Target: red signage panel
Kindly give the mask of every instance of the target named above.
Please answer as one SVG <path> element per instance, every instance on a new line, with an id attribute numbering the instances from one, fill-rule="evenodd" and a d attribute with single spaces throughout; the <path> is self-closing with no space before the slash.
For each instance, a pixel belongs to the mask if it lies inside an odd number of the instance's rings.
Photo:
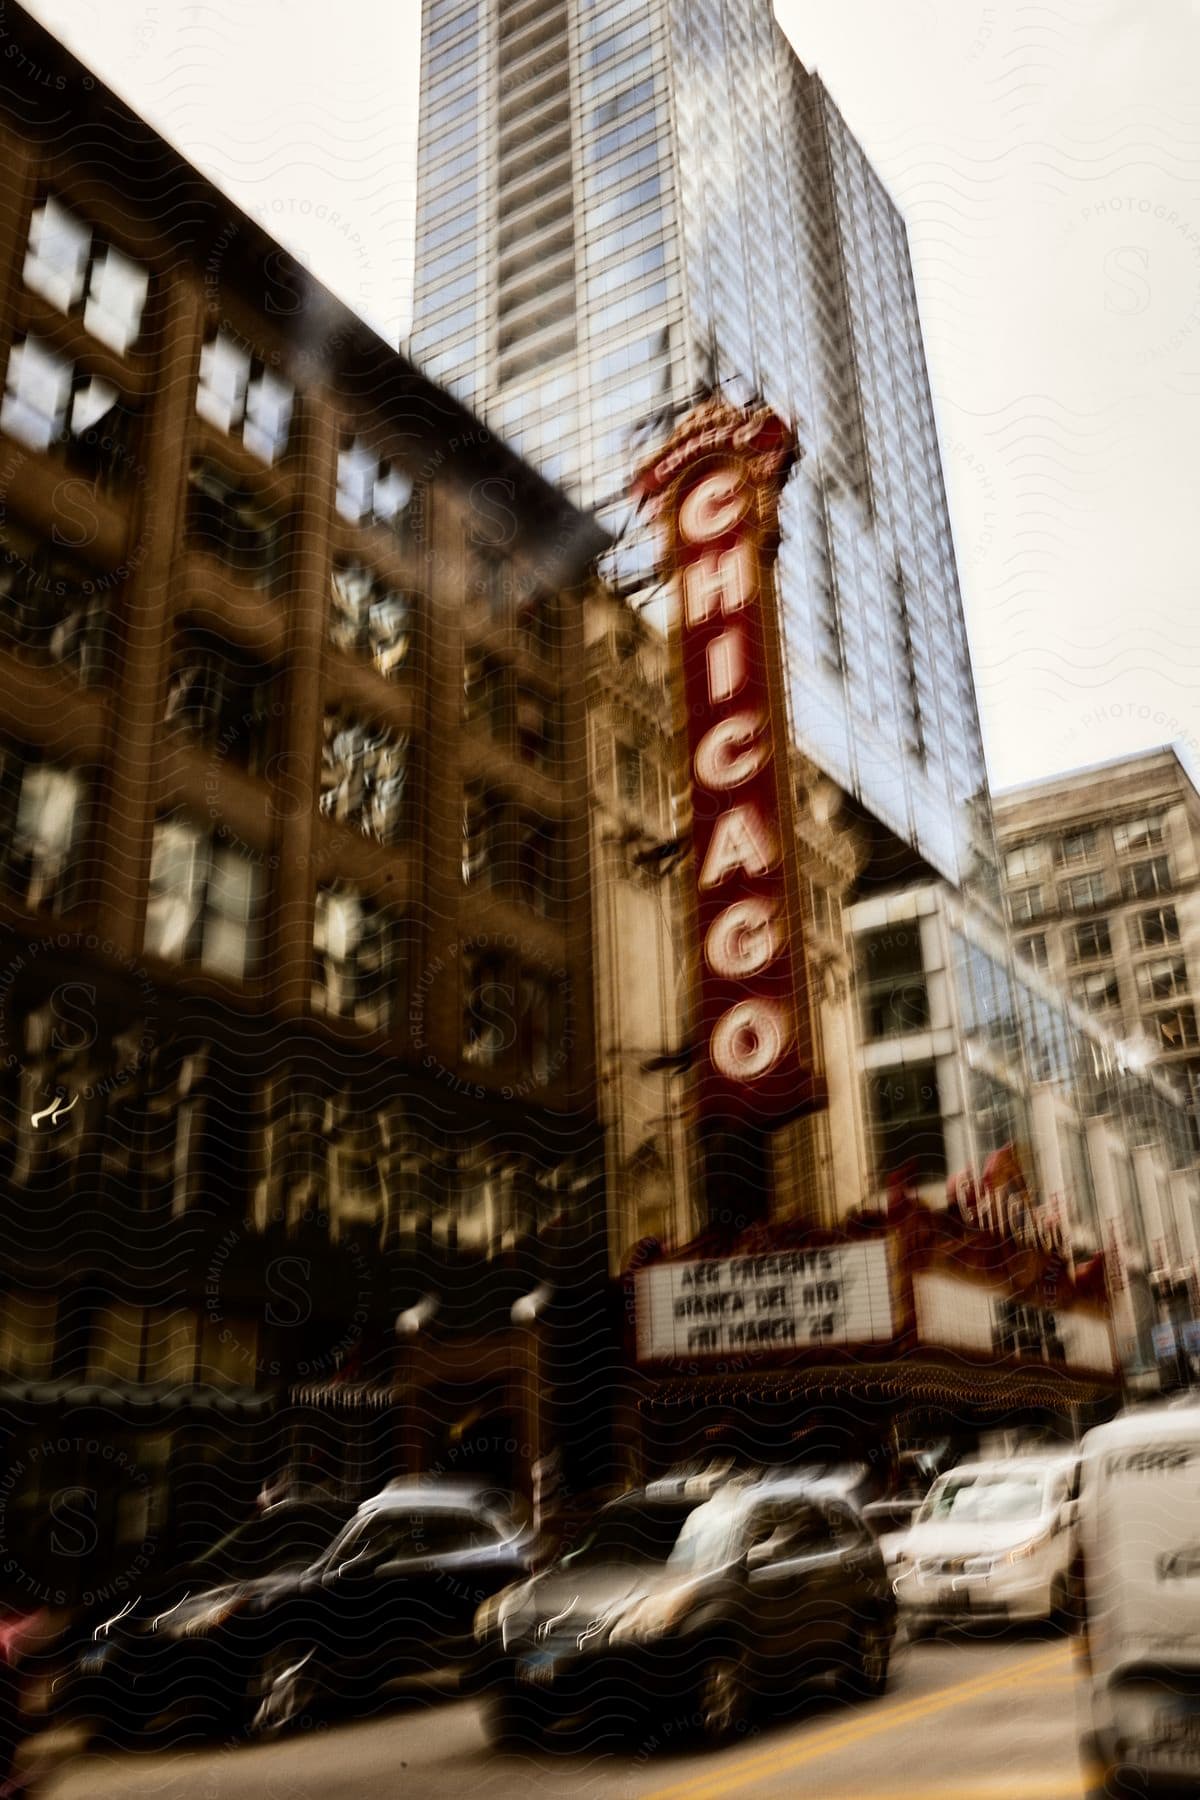
<path id="1" fill-rule="evenodd" d="M 715 400 L 695 409 L 637 476 L 636 490 L 652 500 L 665 528 L 668 573 L 674 576 L 678 599 L 674 644 L 682 679 L 693 820 L 694 1032 L 699 1059 L 699 1101 L 704 1113 L 771 1127 L 814 1105 L 811 1026 L 801 934 L 779 626 L 771 572 L 778 541 L 778 500 L 797 449 L 790 429 L 766 408 L 746 414 Z"/>

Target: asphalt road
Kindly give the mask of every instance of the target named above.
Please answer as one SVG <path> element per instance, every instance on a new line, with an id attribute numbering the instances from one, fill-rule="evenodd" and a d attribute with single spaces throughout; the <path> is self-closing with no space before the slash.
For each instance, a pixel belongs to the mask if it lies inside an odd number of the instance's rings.
<path id="1" fill-rule="evenodd" d="M 888 1692 L 883 1700 L 846 1707 L 821 1699 L 790 1718 L 762 1722 L 747 1739 L 715 1754 L 674 1747 L 669 1736 L 607 1753 L 564 1745 L 516 1757 L 489 1750 L 478 1703 L 454 1699 L 421 1700 L 368 1720 L 328 1726 L 268 1747 L 216 1748 L 184 1756 L 79 1754 L 38 1786 L 39 1800 L 360 1800 L 375 1795 L 417 1800 L 647 1800 L 771 1800 L 803 1794 L 824 1800 L 1080 1800 L 1084 1792 L 1077 1755 L 1076 1680 L 1069 1643 L 1033 1633 L 1002 1637 L 957 1636 L 918 1644 L 898 1651 Z"/>

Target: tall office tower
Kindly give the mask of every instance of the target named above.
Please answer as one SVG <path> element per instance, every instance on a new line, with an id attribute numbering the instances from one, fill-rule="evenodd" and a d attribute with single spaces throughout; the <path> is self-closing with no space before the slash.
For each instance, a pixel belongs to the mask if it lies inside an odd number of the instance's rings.
<path id="1" fill-rule="evenodd" d="M 621 537 L 613 574 L 638 603 L 650 603 L 657 543 L 645 522 L 631 518 L 627 491 L 633 465 L 691 399 L 716 384 L 734 401 L 756 394 L 796 424 L 805 456 L 785 495 L 779 575 L 795 742 L 861 808 L 872 850 L 866 878 L 899 880 L 933 871 L 960 882 L 973 862 L 972 798 L 985 792 L 985 765 L 904 222 L 821 82 L 804 69 L 774 19 L 770 0 L 424 0 L 414 356 Z"/>

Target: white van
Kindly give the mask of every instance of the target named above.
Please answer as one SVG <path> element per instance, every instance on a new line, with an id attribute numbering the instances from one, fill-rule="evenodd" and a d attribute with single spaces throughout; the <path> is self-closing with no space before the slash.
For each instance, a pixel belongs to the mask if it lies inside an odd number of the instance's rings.
<path id="1" fill-rule="evenodd" d="M 912 1639 L 945 1624 L 973 1621 L 1029 1621 L 1060 1617 L 1066 1623 L 1073 1609 L 1071 1578 L 1072 1546 L 1066 1511 L 1075 1467 L 1074 1456 L 1047 1458 L 1017 1456 L 1000 1461 L 965 1463 L 939 1477 L 892 1555 L 895 1594 Z"/>
<path id="2" fill-rule="evenodd" d="M 1150 1408 L 1124 1416 L 1085 1435 L 1075 1519 L 1083 1579 L 1084 1632 L 1080 1645 L 1086 1687 L 1082 1753 L 1099 1793 L 1130 1791 L 1121 1784 L 1133 1775 L 1138 1794 L 1200 1793 L 1200 1403 Z"/>

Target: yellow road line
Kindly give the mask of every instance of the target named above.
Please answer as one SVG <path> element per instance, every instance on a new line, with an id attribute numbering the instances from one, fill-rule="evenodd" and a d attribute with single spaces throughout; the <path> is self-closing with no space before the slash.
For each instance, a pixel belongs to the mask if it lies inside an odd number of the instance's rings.
<path id="1" fill-rule="evenodd" d="M 865 1739 L 884 1734 L 980 1696 L 1040 1676 L 1064 1657 L 1061 1646 L 1050 1652 L 1041 1652 L 1020 1662 L 1005 1672 L 970 1679 L 917 1700 L 860 1715 L 823 1731 L 801 1743 L 759 1752 L 682 1783 L 677 1783 L 646 1796 L 644 1800 L 715 1800 L 768 1775 L 784 1773 Z"/>
<path id="2" fill-rule="evenodd" d="M 911 1785 L 903 1789 L 856 1791 L 852 1793 L 837 1793 L 823 1789 L 822 1800 L 1011 1800 L 1067 1800 L 1083 1800 L 1084 1792 L 1081 1776 L 1076 1773 L 1053 1779 L 1039 1776 L 1023 1780 L 1008 1780 L 953 1787 L 922 1787 L 917 1795 Z"/>

